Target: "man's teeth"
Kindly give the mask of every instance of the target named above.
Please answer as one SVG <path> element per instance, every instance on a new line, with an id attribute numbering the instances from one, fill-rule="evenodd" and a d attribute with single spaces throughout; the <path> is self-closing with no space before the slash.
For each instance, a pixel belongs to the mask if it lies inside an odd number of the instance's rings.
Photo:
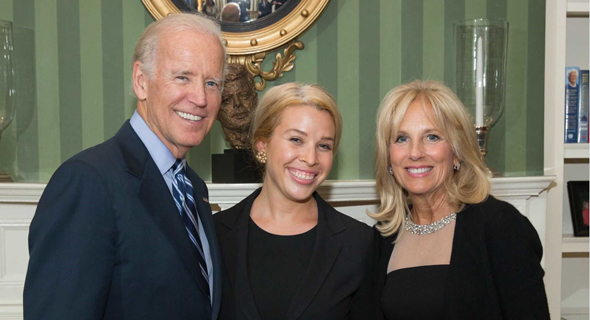
<path id="1" fill-rule="evenodd" d="M 313 179 L 315 176 L 315 174 L 311 173 L 306 173 L 290 170 L 289 171 L 298 178 L 302 179 L 309 180 Z"/>
<path id="2" fill-rule="evenodd" d="M 407 171 L 414 174 L 418 174 L 428 172 L 432 170 L 432 167 L 425 167 L 421 168 L 408 168 Z"/>
<path id="3" fill-rule="evenodd" d="M 182 112 L 178 111 L 176 111 L 177 114 L 184 119 L 190 120 L 193 121 L 198 121 L 202 119 L 202 117 L 201 117 L 187 113 Z"/>

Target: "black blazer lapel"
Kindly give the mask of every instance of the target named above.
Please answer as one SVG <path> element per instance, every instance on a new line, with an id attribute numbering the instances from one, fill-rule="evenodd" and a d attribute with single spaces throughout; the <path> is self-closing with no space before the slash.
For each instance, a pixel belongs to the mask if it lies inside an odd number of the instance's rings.
<path id="1" fill-rule="evenodd" d="M 212 311 L 212 318 L 216 319 L 218 315 L 221 302 L 222 287 L 221 266 L 221 261 L 220 252 L 214 225 L 210 204 L 208 202 L 208 192 L 202 179 L 190 168 L 187 169 L 188 176 L 192 183 L 194 188 L 194 196 L 196 203 L 198 214 L 201 220 L 209 246 L 211 256 L 213 271 L 213 288 Z"/>
<path id="2" fill-rule="evenodd" d="M 250 285 L 247 272 L 247 256 L 248 226 L 251 208 L 254 200 L 260 192 L 260 188 L 251 195 L 235 206 L 229 209 L 236 216 L 236 220 L 221 222 L 227 227 L 232 230 L 220 239 L 229 279 L 234 290 L 236 303 L 241 309 L 245 316 L 250 320 L 261 320 L 260 316 L 257 309 Z"/>
<path id="3" fill-rule="evenodd" d="M 178 212 L 170 191 L 167 186 L 155 163 L 140 139 L 127 121 L 119 131 L 115 137 L 122 150 L 123 156 L 126 162 L 127 171 L 141 180 L 139 188 L 138 195 L 145 208 L 149 213 L 176 250 L 184 263 L 205 295 L 209 292 L 209 288 L 202 285 L 197 277 L 202 277 L 196 256 L 198 253 L 195 247 L 191 243 L 181 218 Z"/>
<path id="4" fill-rule="evenodd" d="M 318 222 L 316 234 L 316 241 L 311 261 L 306 273 L 302 281 L 301 286 L 295 296 L 287 313 L 286 320 L 292 320 L 298 319 L 309 305 L 321 287 L 338 255 L 343 245 L 332 236 L 344 230 L 345 228 L 334 209 L 321 198 L 316 192 L 313 197 L 316 199 L 318 210 Z"/>

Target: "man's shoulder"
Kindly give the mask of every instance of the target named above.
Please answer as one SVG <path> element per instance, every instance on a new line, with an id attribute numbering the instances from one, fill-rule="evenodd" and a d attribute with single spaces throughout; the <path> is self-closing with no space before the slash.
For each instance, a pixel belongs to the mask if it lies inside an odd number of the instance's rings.
<path id="1" fill-rule="evenodd" d="M 132 158 L 137 158 L 141 163 L 145 147 L 141 146 L 141 141 L 135 133 L 127 121 L 114 136 L 99 144 L 84 150 L 73 156 L 64 162 L 64 165 L 74 162 L 84 164 L 94 168 L 100 171 L 104 170 L 111 171 L 118 166 L 122 166 Z"/>
<path id="2" fill-rule="evenodd" d="M 116 150 L 113 146 L 113 142 L 110 139 L 100 144 L 82 151 L 62 163 L 53 174 L 46 187 L 46 191 L 55 188 L 64 188 L 75 183 L 75 181 L 82 182 L 87 185 L 95 183 L 103 183 L 109 180 L 118 180 L 112 177 L 119 175 L 121 171 L 116 168 L 123 168 L 123 164 L 120 158 L 122 157 L 116 155 Z"/>
<path id="3" fill-rule="evenodd" d="M 80 162 L 95 168 L 100 169 L 106 166 L 111 167 L 117 163 L 121 157 L 121 152 L 113 138 L 111 138 L 97 145 L 84 150 L 73 156 L 64 162 L 64 165 L 73 162 Z"/>

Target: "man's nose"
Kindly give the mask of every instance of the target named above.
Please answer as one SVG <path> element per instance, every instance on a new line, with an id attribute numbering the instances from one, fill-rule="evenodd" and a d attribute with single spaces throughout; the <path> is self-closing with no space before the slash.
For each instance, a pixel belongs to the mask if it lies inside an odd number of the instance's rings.
<path id="1" fill-rule="evenodd" d="M 240 100 L 238 96 L 239 95 L 234 94 L 231 99 L 232 99 L 234 109 L 235 108 L 240 108 L 241 106 Z"/>
<path id="2" fill-rule="evenodd" d="M 204 84 L 196 84 L 192 86 L 191 86 L 190 90 L 187 96 L 187 100 L 198 107 L 206 107 L 207 105 L 207 96 Z"/>

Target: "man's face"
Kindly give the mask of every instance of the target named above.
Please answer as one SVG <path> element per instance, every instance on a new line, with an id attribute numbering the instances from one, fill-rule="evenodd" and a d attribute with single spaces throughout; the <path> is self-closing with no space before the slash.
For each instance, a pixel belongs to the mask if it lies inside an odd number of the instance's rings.
<path id="1" fill-rule="evenodd" d="M 571 72 L 569 75 L 569 81 L 572 86 L 575 86 L 577 79 L 577 73 L 575 72 Z"/>
<path id="2" fill-rule="evenodd" d="M 221 89 L 224 63 L 223 58 L 223 50 L 218 39 L 212 35 L 199 33 L 193 30 L 186 30 L 178 32 L 162 31 L 154 71 L 151 77 L 141 71 L 139 62 L 134 65 L 134 87 L 138 100 L 138 112 L 146 122 L 150 128 L 171 151 L 178 158 L 182 158 L 190 148 L 199 145 L 210 130 L 219 110 L 221 99 Z"/>
<path id="3" fill-rule="evenodd" d="M 251 115 L 255 108 L 257 103 L 257 99 L 253 84 L 247 76 L 236 80 L 225 83 L 223 93 L 223 102 L 222 107 L 219 113 L 219 120 L 223 127 L 230 129 L 243 129 L 247 130 L 249 127 L 249 122 Z"/>

